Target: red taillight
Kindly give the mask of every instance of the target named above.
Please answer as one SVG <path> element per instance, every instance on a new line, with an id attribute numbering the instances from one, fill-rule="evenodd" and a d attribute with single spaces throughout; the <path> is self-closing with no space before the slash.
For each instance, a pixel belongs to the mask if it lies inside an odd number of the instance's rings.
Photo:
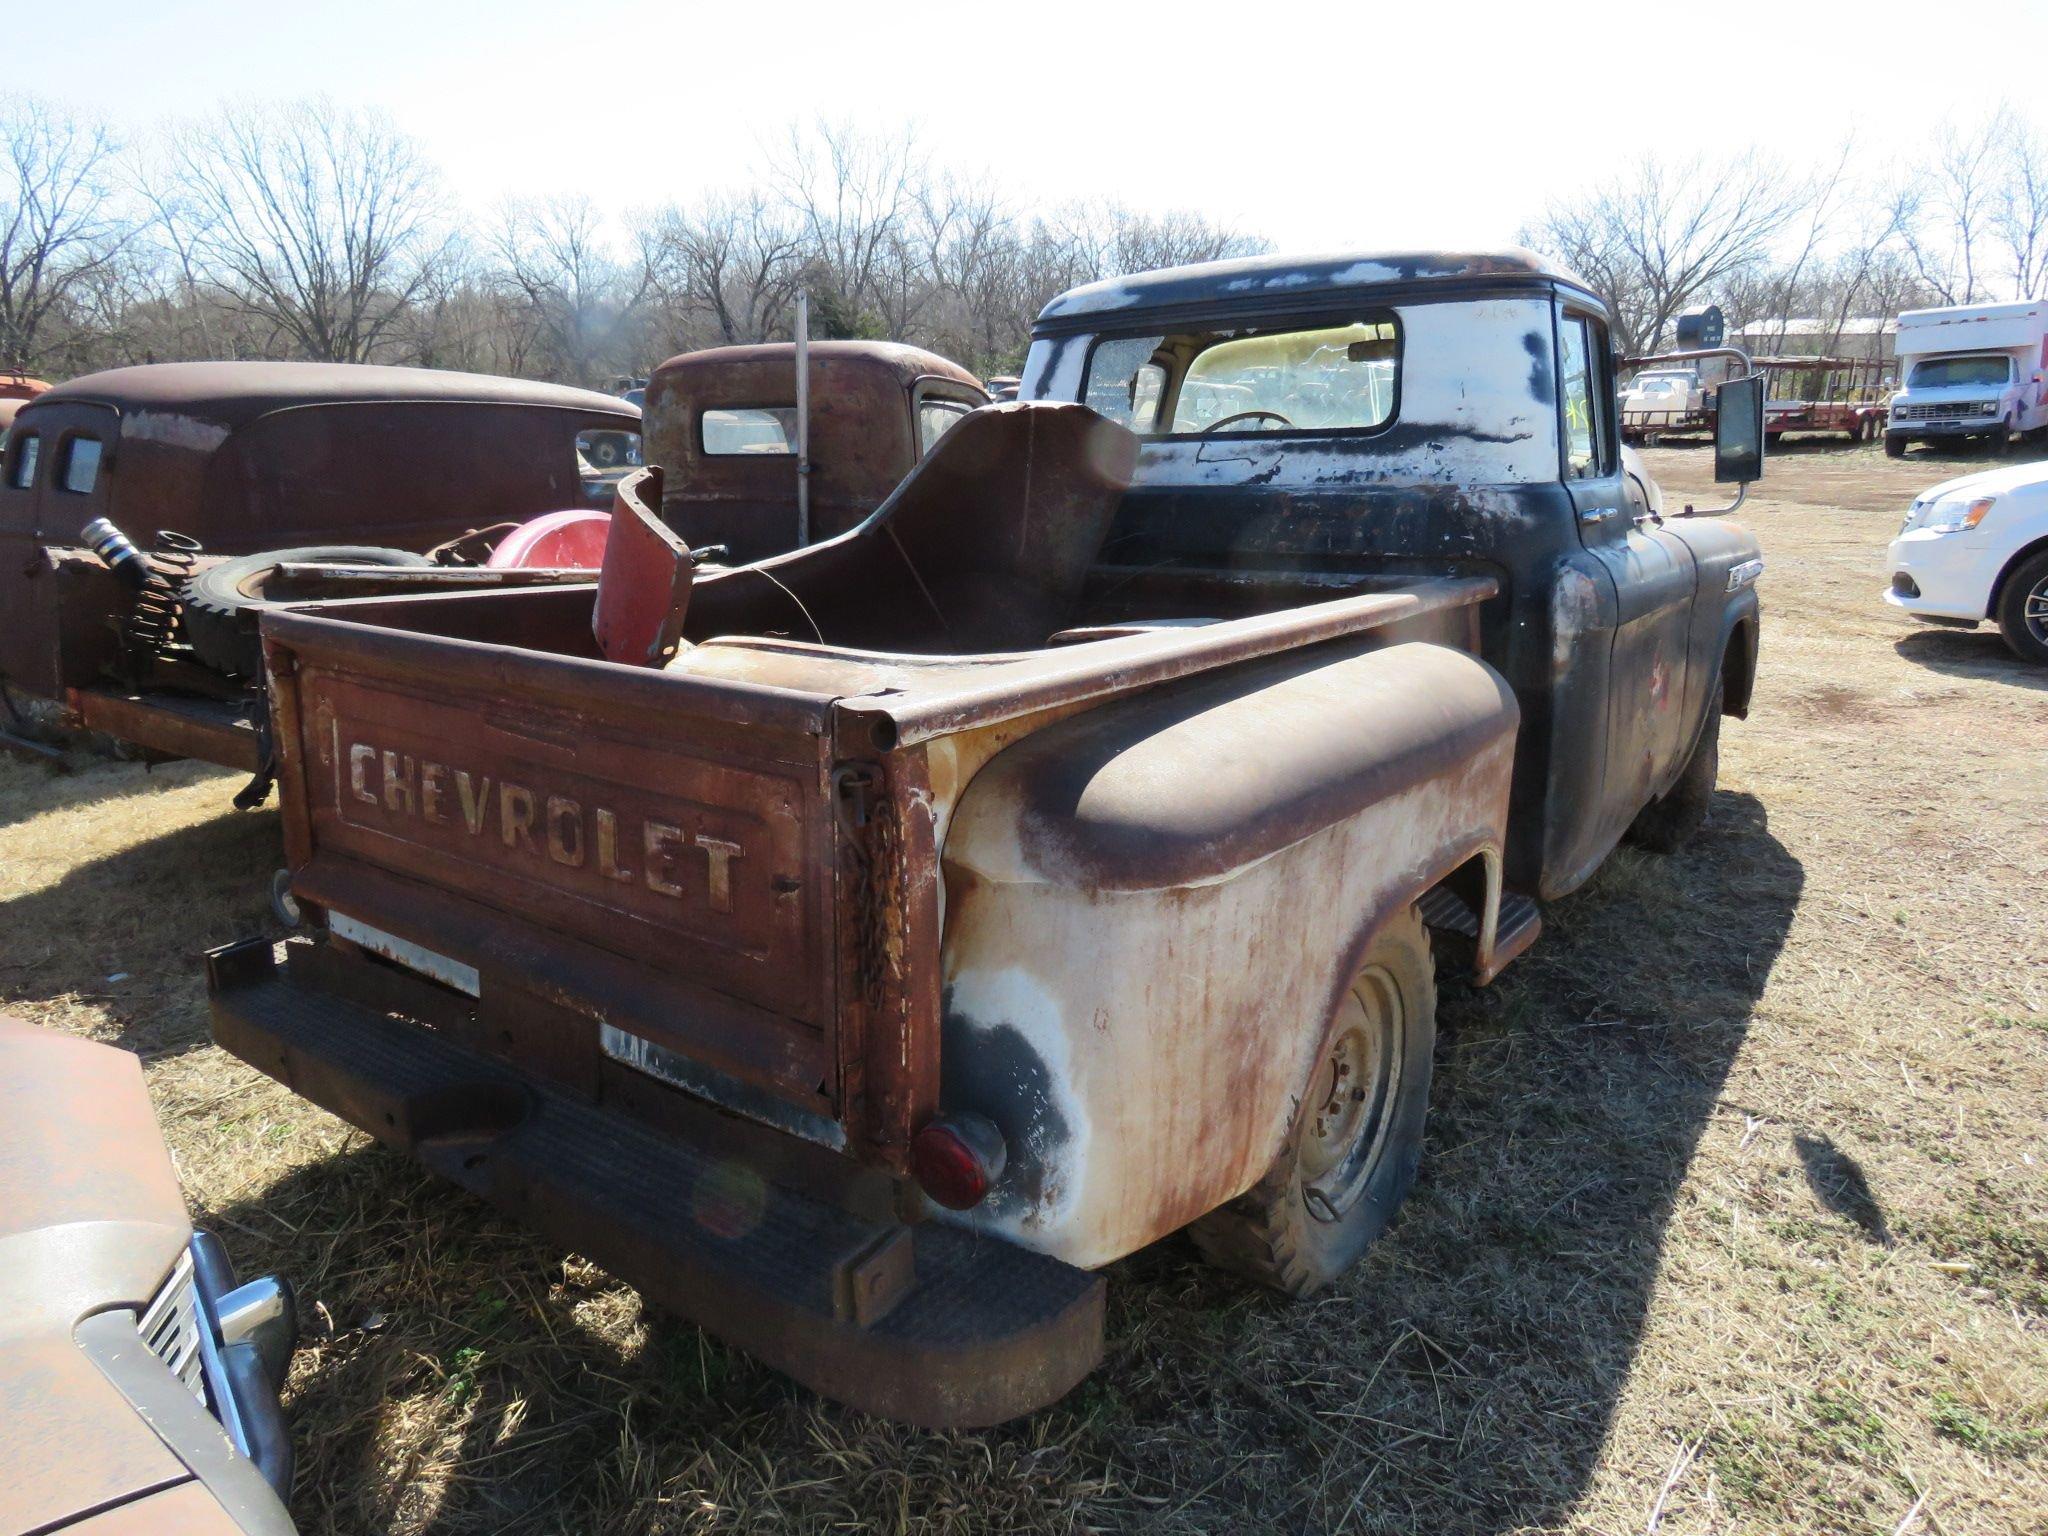
<path id="1" fill-rule="evenodd" d="M 982 1201 L 1001 1174 L 1006 1160 L 1006 1146 L 997 1127 L 983 1116 L 972 1114 L 946 1115 L 927 1124 L 912 1140 L 909 1158 L 911 1172 L 925 1192 L 937 1203 L 958 1210 L 969 1209 Z"/>

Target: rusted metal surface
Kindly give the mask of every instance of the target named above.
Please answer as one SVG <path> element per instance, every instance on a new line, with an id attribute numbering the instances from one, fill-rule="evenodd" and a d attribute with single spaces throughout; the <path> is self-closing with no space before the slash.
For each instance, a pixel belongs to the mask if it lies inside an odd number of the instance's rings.
<path id="1" fill-rule="evenodd" d="M 645 408 L 646 460 L 667 470 L 662 517 L 693 546 L 727 545 L 736 561 L 756 560 L 796 546 L 796 461 L 793 454 L 706 453 L 702 414 L 713 409 L 795 409 L 794 345 L 775 343 L 712 349 L 680 355 L 661 365 L 650 379 Z M 828 341 L 811 344 L 809 519 L 814 542 L 847 531 L 876 509 L 920 458 L 917 408 L 926 398 L 979 406 L 990 397 L 975 376 L 941 356 L 897 343 Z"/>
<path id="2" fill-rule="evenodd" d="M 1516 708 L 1493 670 L 1446 646 L 1368 643 L 1281 657 L 1070 718 L 1000 755 L 970 783 L 946 835 L 947 938 L 943 965 L 945 1108 L 985 1113 L 1004 1129 L 1012 1164 L 989 1203 L 955 1219 L 1084 1266 L 1097 1266 L 1181 1227 L 1256 1183 L 1276 1157 L 1322 1029 L 1367 929 L 1462 863 L 1499 852 L 1505 837 Z"/>
<path id="3" fill-rule="evenodd" d="M 71 689 L 66 693 L 66 703 L 82 725 L 172 758 L 189 758 L 256 773 L 264 762 L 264 743 L 249 705 L 165 692 L 146 694 L 117 692 L 110 689 Z"/>
<path id="4" fill-rule="evenodd" d="M 346 982 L 308 987 L 295 977 L 350 968 L 346 958 L 298 961 L 321 946 L 298 943 L 290 966 L 274 968 L 267 944 L 212 956 L 214 1033 L 225 1047 L 457 1183 L 630 1279 L 649 1297 L 827 1395 L 886 1416 L 937 1427 L 994 1423 L 1056 1400 L 1100 1359 L 1104 1290 L 1100 1278 L 972 1234 L 904 1223 L 772 1159 L 741 1158 L 746 1137 L 688 1114 L 666 1119 L 659 1135 L 610 1095 L 596 1105 L 388 1015 L 403 993 L 354 1002 Z"/>
<path id="5" fill-rule="evenodd" d="M 694 574 L 690 551 L 647 505 L 660 506 L 663 474 L 659 467 L 648 467 L 629 476 L 618 486 L 592 616 L 593 631 L 599 648 L 608 660 L 635 666 L 662 666 L 674 658 L 681 640 Z"/>
<path id="6" fill-rule="evenodd" d="M 152 365 L 90 375 L 50 389 L 21 408 L 0 471 L 0 675 L 33 693 L 56 699 L 68 689 L 147 696 L 150 679 L 117 634 L 137 602 L 82 546 L 85 526 L 107 517 L 146 551 L 162 532 L 196 541 L 212 557 L 315 544 L 371 542 L 420 549 L 489 522 L 529 517 L 581 501 L 576 436 L 595 427 L 638 430 L 638 408 L 609 396 L 524 381 L 424 370 L 341 365 L 211 363 Z M 234 738 L 193 734 L 189 724 L 172 717 L 133 739 L 158 748 L 163 737 L 187 739 L 207 759 L 243 767 L 243 755 L 216 756 L 209 746 L 233 745 Z M 91 478 L 67 473 L 71 455 L 95 444 L 100 458 Z M 38 456 L 32 484 L 15 484 L 32 440 Z M 146 598 L 156 606 L 158 639 L 168 640 L 164 591 Z"/>
<path id="7" fill-rule="evenodd" d="M 233 1531 L 211 1493 L 169 1507 L 147 1496 L 194 1483 L 192 1470 L 73 1336 L 81 1319 L 116 1308 L 143 1310 L 174 1270 L 192 1234 L 172 1166 L 157 1129 L 138 1063 L 129 1053 L 0 1018 L 0 1264 L 0 1448 L 4 1448 L 5 1475 L 0 1477 L 0 1531 L 42 1532 L 134 1499 L 178 1514 L 158 1525 L 113 1519 L 107 1529 Z M 210 1505 L 214 1524 L 197 1518 Z"/>

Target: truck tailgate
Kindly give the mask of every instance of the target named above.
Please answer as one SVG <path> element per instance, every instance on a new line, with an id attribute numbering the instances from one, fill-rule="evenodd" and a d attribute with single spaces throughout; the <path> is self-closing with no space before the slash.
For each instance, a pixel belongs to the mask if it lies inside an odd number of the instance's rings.
<path id="1" fill-rule="evenodd" d="M 287 848 L 301 896 L 453 961 L 457 987 L 514 988 L 608 1028 L 583 1030 L 591 1049 L 628 1056 L 644 1042 L 692 1058 L 830 1117 L 837 1107 L 832 920 L 833 828 L 825 749 L 830 700 L 526 652 L 512 671 L 497 646 L 290 617 L 271 622 L 280 775 L 287 781 Z M 568 1076 L 595 1069 L 571 1060 Z"/>

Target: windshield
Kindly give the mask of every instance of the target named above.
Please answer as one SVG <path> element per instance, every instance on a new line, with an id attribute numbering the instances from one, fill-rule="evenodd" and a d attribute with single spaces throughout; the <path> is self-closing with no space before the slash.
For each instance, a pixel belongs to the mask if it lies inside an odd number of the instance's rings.
<path id="1" fill-rule="evenodd" d="M 1394 412 L 1399 360 L 1399 331 L 1394 316 L 1381 310 L 1347 323 L 1281 331 L 1254 327 L 1222 332 L 1210 330 L 1105 340 L 1094 349 L 1083 394 L 1088 405 L 1142 434 L 1183 437 L 1218 434 L 1369 430 L 1385 424 Z"/>
<path id="2" fill-rule="evenodd" d="M 1953 386 L 1999 386 L 2009 381 L 2011 374 L 2011 359 L 2000 355 L 1979 355 L 1933 359 L 1914 365 L 1909 381 L 1910 388 L 1929 388 Z"/>

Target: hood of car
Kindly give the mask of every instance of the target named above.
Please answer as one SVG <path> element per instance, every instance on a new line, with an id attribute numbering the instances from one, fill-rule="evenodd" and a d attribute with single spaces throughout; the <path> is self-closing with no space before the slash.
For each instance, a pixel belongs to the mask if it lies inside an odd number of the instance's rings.
<path id="1" fill-rule="evenodd" d="M 2048 484 L 2048 462 L 2035 461 L 2004 466 L 1954 478 L 1936 485 L 1920 493 L 1916 500 L 1925 503 L 1960 495 L 2009 495 Z"/>

